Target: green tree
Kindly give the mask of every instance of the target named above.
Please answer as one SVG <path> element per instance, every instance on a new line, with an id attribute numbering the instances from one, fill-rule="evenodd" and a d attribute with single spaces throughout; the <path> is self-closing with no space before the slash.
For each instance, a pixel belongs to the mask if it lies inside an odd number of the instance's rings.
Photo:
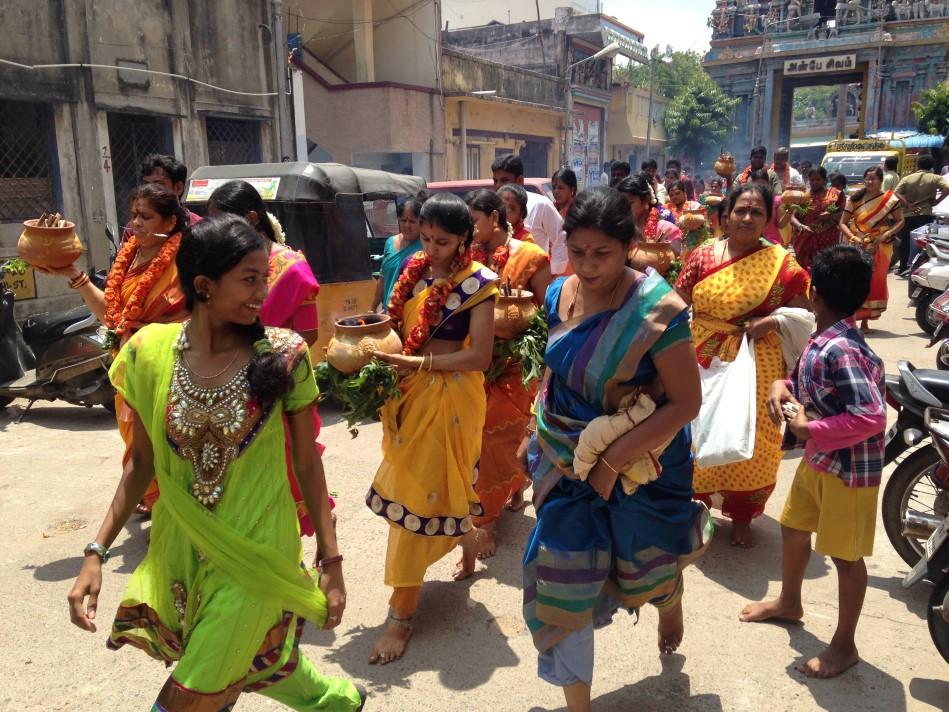
<path id="1" fill-rule="evenodd" d="M 713 82 L 701 65 L 701 55 L 695 52 L 673 52 L 661 61 L 657 61 L 655 75 L 655 88 L 657 93 L 672 98 L 697 83 Z M 649 88 L 651 72 L 650 64 L 631 63 L 618 67 L 615 71 L 615 78 L 619 81 L 628 81 L 631 85 L 645 89 Z"/>
<path id="2" fill-rule="evenodd" d="M 732 130 L 732 121 L 733 111 L 739 100 L 729 99 L 713 81 L 694 84 L 678 94 L 665 112 L 664 123 L 673 149 L 678 153 L 696 160 L 710 153 L 723 143 Z"/>
<path id="3" fill-rule="evenodd" d="M 922 101 L 914 103 L 912 109 L 918 123 L 918 129 L 921 133 L 945 136 L 949 135 L 949 82 L 944 82 L 924 92 L 922 97 Z"/>

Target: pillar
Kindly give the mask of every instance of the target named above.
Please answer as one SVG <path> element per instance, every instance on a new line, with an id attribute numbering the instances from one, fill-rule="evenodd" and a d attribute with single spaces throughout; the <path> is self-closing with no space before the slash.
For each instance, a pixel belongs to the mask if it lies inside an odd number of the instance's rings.
<path id="1" fill-rule="evenodd" d="M 360 83 L 371 82 L 375 81 L 374 68 L 374 34 L 372 22 L 373 18 L 372 0 L 353 0 L 353 11 L 356 75 L 355 82 Z"/>

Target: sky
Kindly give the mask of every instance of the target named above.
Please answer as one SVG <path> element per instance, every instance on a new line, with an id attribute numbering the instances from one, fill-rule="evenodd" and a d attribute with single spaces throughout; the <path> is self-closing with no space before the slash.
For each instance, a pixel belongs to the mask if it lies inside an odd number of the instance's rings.
<path id="1" fill-rule="evenodd" d="M 602 10 L 604 14 L 612 15 L 625 24 L 645 34 L 644 44 L 650 48 L 658 44 L 663 49 L 670 44 L 674 50 L 682 51 L 693 50 L 703 54 L 708 50 L 711 30 L 706 24 L 707 18 L 715 5 L 713 0 L 641 0 L 602 0 Z"/>

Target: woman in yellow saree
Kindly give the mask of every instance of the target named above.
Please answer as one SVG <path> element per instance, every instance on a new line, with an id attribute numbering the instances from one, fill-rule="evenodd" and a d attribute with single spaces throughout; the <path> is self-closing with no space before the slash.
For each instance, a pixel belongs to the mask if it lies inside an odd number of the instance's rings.
<path id="1" fill-rule="evenodd" d="M 870 290 L 866 302 L 856 315 L 856 319 L 862 320 L 861 329 L 865 332 L 869 330 L 868 320 L 878 319 L 887 308 L 888 296 L 887 277 L 893 252 L 893 241 L 905 224 L 900 202 L 892 190 L 882 191 L 883 170 L 878 166 L 873 166 L 864 172 L 864 187 L 848 198 L 841 220 L 840 229 L 843 237 L 853 244 L 865 250 L 873 259 L 873 273 Z"/>
<path id="2" fill-rule="evenodd" d="M 105 289 L 100 291 L 75 265 L 54 272 L 70 279 L 70 286 L 76 289 L 88 307 L 108 330 L 106 347 L 116 353 L 138 329 L 149 323 L 165 323 L 181 321 L 187 316 L 184 296 L 180 287 L 175 259 L 182 235 L 189 225 L 189 219 L 176 194 L 159 184 L 145 184 L 134 194 L 128 231 L 131 236 L 121 247 L 111 268 Z M 123 472 L 129 468 L 132 449 L 132 413 L 119 392 L 115 401 L 118 428 L 124 443 Z M 157 480 L 153 480 L 137 509 L 140 513 L 148 513 L 159 496 Z"/>
<path id="3" fill-rule="evenodd" d="M 312 409 L 318 393 L 305 341 L 290 330 L 263 327 L 258 315 L 267 291 L 267 254 L 263 238 L 240 218 L 229 216 L 200 221 L 183 240 L 177 261 L 192 318 L 183 324 L 150 324 L 133 336 L 116 357 L 110 376 L 132 411 L 134 432 L 132 466 L 124 475 L 95 540 L 86 547 L 82 568 L 68 599 L 73 624 L 95 633 L 95 614 L 108 550 L 153 476 L 160 480 L 162 495 L 155 506 L 148 552 L 130 577 L 107 644 L 114 649 L 129 644 L 174 668 L 152 707 L 153 712 L 217 712 L 231 709 L 243 692 L 256 691 L 296 710 L 350 712 L 362 708 L 363 695 L 350 681 L 322 676 L 299 650 L 304 618 L 330 629 L 339 624 L 346 604 L 341 559 L 330 519 L 324 472 L 312 438 Z M 299 527 L 286 476 L 284 414 L 289 419 L 294 465 L 323 549 L 318 585 L 303 565 Z"/>
<path id="4" fill-rule="evenodd" d="M 393 588 L 387 626 L 368 662 L 385 664 L 401 658 L 412 631 L 411 620 L 416 610 L 425 571 L 466 537 L 465 557 L 455 574 L 456 580 L 472 574 L 475 565 L 471 517 L 483 513 L 474 489 L 486 408 L 483 371 L 490 365 L 494 334 L 493 305 L 497 292 L 497 275 L 471 259 L 469 249 L 473 234 L 473 224 L 465 202 L 452 194 L 436 194 L 423 205 L 420 218 L 423 251 L 406 260 L 387 309 L 402 336 L 403 354 L 375 356 L 407 372 L 400 382 L 401 397 L 387 402 L 381 413 L 383 428 L 383 460 L 367 496 L 367 506 L 388 523 L 388 543 L 384 583 Z"/>
<path id="5" fill-rule="evenodd" d="M 766 413 L 767 395 L 773 381 L 784 378 L 790 365 L 784 363 L 777 325 L 770 315 L 781 306 L 807 307 L 808 275 L 782 246 L 770 243 L 761 236 L 771 216 L 773 200 L 769 189 L 750 182 L 730 196 L 726 239 L 701 246 L 690 255 L 676 283 L 678 291 L 693 307 L 692 334 L 700 367 L 708 368 L 714 356 L 726 362 L 736 357 L 743 332 L 754 339 L 756 371 L 757 414 L 754 453 L 750 460 L 707 468 L 696 466 L 693 483 L 696 497 L 710 507 L 716 506 L 733 521 L 732 545 L 753 546 L 750 528 L 751 520 L 760 515 L 776 482 L 777 470 L 782 456 L 780 431 Z"/>
<path id="6" fill-rule="evenodd" d="M 474 519 L 477 555 L 480 560 L 495 555 L 497 522 L 506 503 L 513 509 L 523 506 L 522 490 L 526 485 L 528 476 L 517 454 L 525 428 L 531 416 L 530 409 L 536 393 L 537 382 L 533 381 L 528 387 L 523 384 L 521 363 L 506 357 L 494 359 L 485 385 L 487 405 L 476 489 L 484 513 Z M 531 291 L 535 305 L 542 307 L 551 278 L 550 257 L 538 246 L 513 237 L 513 227 L 506 219 L 504 205 L 499 194 L 483 188 L 464 197 L 475 224 L 472 253 L 477 261 L 487 266 L 500 277 L 500 283 L 513 290 Z"/>

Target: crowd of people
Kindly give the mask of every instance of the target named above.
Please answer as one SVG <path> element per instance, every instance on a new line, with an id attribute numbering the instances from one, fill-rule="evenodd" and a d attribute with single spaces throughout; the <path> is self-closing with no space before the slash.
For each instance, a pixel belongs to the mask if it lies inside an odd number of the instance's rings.
<path id="1" fill-rule="evenodd" d="M 502 155 L 493 165 L 494 190 L 416 195 L 398 204 L 399 233 L 388 239 L 372 309 L 388 314 L 403 343 L 401 354 L 374 353 L 398 372 L 400 394 L 382 407 L 382 457 L 365 502 L 387 525 L 384 584 L 391 589 L 388 615 L 368 662 L 390 665 L 408 652 L 426 571 L 457 549 L 456 581 L 469 577 L 502 546 L 523 547 L 523 615 L 537 648 L 539 677 L 562 688 L 570 711 L 590 710 L 595 630 L 648 603 L 658 608 L 658 649 L 672 653 L 683 639 L 684 569 L 706 551 L 714 531 L 710 509 L 732 521 L 730 540 L 737 548 L 754 546 L 752 526 L 773 491 L 784 449 L 805 450 L 783 511 L 783 589 L 775 602 L 748 604 L 741 620 L 801 619 L 801 584 L 811 547 L 833 559 L 841 582 L 838 630 L 826 650 L 799 667 L 812 677 L 833 677 L 858 662 L 854 636 L 866 585 L 865 558 L 872 550 L 885 418 L 881 363 L 868 346 L 855 320 L 877 318 L 886 306 L 886 279 L 907 191 L 887 187 L 884 167 L 867 169 L 864 188 L 848 196 L 831 186 L 823 168 L 795 169 L 781 149 L 768 169 L 761 146 L 736 176 L 701 181 L 671 164 L 660 181 L 653 160 L 633 175 L 627 163 L 610 165 L 610 184 L 580 191 L 574 171 L 559 169 L 552 178 L 554 202 L 525 190 L 521 159 Z M 304 619 L 330 630 L 342 622 L 347 595 L 318 436 L 317 387 L 308 346 L 316 339 L 316 279 L 251 184 L 232 180 L 213 191 L 205 220 L 185 214 L 168 164 L 169 185 L 145 185 L 135 194 L 128 236 L 102 292 L 73 267 L 61 271 L 110 331 L 115 358 L 111 373 L 126 452 L 119 487 L 68 598 L 73 623 L 93 632 L 107 549 L 138 506 L 152 512 L 149 552 L 132 575 L 111 628 L 109 646 L 132 645 L 175 667 L 153 706 L 158 711 L 229 709 L 244 691 L 260 692 L 296 710 L 362 710 L 367 693 L 350 681 L 321 675 L 298 649 Z M 741 348 L 752 348 L 755 357 L 754 422 L 749 455 L 718 464 L 695 462 L 691 431 L 707 392 L 709 371 L 734 362 Z M 520 365 L 500 348 L 493 309 L 501 286 L 529 292 L 549 330 L 541 377 L 525 383 Z M 526 542 L 498 541 L 497 524 L 505 509 L 521 509 L 529 487 L 537 521 Z M 809 181 L 806 209 L 795 211 L 780 195 Z M 303 563 L 301 535 L 315 534 L 319 549 L 311 567 Z"/>

